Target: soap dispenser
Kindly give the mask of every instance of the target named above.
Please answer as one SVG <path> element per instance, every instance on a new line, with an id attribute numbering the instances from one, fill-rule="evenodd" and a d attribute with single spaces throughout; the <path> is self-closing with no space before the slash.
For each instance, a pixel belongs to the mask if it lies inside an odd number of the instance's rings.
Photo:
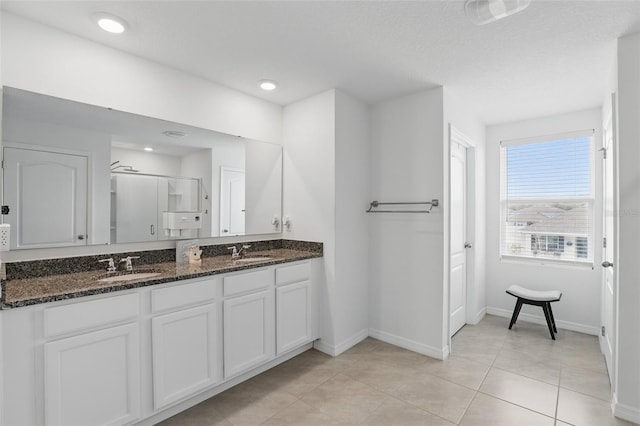
<path id="1" fill-rule="evenodd" d="M 197 246 L 194 245 L 190 247 L 190 248 L 188 256 L 189 258 L 189 263 L 192 264 L 201 264 L 201 259 L 202 249 L 201 249 Z"/>

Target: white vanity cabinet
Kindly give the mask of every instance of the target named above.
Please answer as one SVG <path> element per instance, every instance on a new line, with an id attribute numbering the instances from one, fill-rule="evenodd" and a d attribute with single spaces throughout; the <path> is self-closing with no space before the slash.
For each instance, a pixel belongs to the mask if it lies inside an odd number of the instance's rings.
<path id="1" fill-rule="evenodd" d="M 270 360 L 275 356 L 275 330 L 274 273 L 273 268 L 267 268 L 254 271 L 223 277 L 223 288 L 225 299 L 223 303 L 224 319 L 224 373 L 225 379 L 241 373 Z"/>
<path id="2" fill-rule="evenodd" d="M 221 324 L 218 313 L 219 309 L 217 298 L 218 279 L 211 279 L 189 282 L 151 291 L 151 310 L 154 315 L 151 319 L 153 370 L 153 398 L 154 410 L 158 410 L 175 402 L 217 384 L 221 379 Z"/>
<path id="3" fill-rule="evenodd" d="M 317 283 L 321 276 L 322 259 L 312 259 L 245 270 L 79 298 L 0 311 L 1 336 L 0 425 L 152 425 L 231 387 L 308 349 L 317 337 Z"/>
<path id="4" fill-rule="evenodd" d="M 139 299 L 137 294 L 128 294 L 104 299 L 49 308 L 43 311 L 43 326 L 45 342 L 43 346 L 44 374 L 44 424 L 49 425 L 123 425 L 132 423 L 140 417 L 140 344 L 138 319 L 139 313 Z"/>
<path id="5" fill-rule="evenodd" d="M 277 327 L 276 334 L 277 338 L 276 347 L 277 354 L 279 355 L 305 343 L 314 340 L 314 310 L 312 305 L 315 301 L 314 288 L 311 279 L 311 263 L 307 261 L 289 265 L 276 267 L 276 321 Z"/>

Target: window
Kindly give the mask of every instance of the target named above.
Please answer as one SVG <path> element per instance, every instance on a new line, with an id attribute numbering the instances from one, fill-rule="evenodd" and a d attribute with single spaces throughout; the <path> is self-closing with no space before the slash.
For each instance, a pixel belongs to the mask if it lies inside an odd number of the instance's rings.
<path id="1" fill-rule="evenodd" d="M 546 259 L 561 262 L 593 263 L 593 211 L 594 207 L 593 170 L 593 130 L 546 137 L 506 141 L 501 141 L 501 258 L 510 258 Z"/>

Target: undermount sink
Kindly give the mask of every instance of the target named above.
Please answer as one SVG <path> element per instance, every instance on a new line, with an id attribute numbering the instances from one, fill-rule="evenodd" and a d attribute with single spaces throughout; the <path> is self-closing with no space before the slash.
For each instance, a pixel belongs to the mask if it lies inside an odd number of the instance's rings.
<path id="1" fill-rule="evenodd" d="M 98 279 L 99 282 L 103 282 L 107 283 L 114 282 L 130 281 L 142 279 L 151 278 L 161 274 L 158 272 L 139 272 L 137 273 L 130 273 L 126 274 L 109 276 L 104 278 Z"/>
<path id="2" fill-rule="evenodd" d="M 272 258 L 267 256 L 263 256 L 261 257 L 247 257 L 238 259 L 234 259 L 235 262 L 246 263 L 263 261 L 267 261 L 272 259 Z"/>

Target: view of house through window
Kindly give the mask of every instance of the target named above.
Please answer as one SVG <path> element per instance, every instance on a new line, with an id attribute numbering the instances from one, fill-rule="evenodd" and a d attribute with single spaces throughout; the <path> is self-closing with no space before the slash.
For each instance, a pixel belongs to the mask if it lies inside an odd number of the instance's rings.
<path id="1" fill-rule="evenodd" d="M 594 204 L 593 167 L 593 130 L 545 138 L 507 141 L 501 142 L 501 204 L 502 218 L 501 241 L 501 257 L 527 258 L 589 263 L 593 262 L 593 215 Z"/>

